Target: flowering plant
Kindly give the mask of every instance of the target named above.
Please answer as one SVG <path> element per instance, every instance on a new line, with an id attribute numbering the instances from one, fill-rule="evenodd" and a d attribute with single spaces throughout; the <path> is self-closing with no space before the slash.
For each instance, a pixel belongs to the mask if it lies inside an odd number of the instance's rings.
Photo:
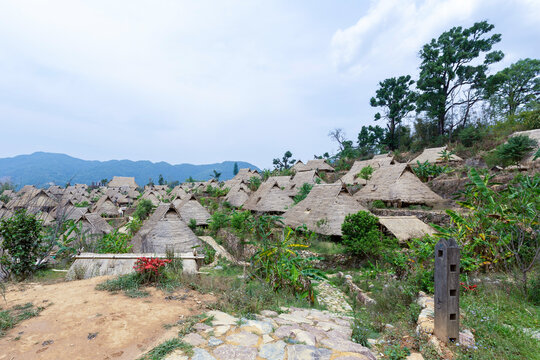
<path id="1" fill-rule="evenodd" d="M 463 282 L 462 282 L 459 284 L 463 287 L 464 291 L 475 291 L 477 287 L 477 285 L 467 285 Z"/>
<path id="2" fill-rule="evenodd" d="M 157 282 L 161 274 L 163 269 L 166 265 L 166 264 L 171 262 L 171 260 L 167 259 L 141 257 L 137 259 L 137 260 L 134 266 L 135 271 L 140 274 L 146 282 Z"/>

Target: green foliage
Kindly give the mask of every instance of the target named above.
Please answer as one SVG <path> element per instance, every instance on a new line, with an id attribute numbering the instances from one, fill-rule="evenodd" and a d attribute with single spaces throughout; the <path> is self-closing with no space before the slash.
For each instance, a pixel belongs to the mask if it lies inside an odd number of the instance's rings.
<path id="1" fill-rule="evenodd" d="M 293 197 L 294 204 L 298 204 L 301 201 L 305 199 L 310 192 L 313 187 L 313 185 L 312 184 L 304 183 L 299 190 L 297 194 Z"/>
<path id="2" fill-rule="evenodd" d="M 250 211 L 246 210 L 247 211 L 233 211 L 230 216 L 230 223 L 231 227 L 235 230 L 236 234 L 242 237 L 244 237 L 249 233 L 251 229 L 251 225 L 253 221 L 253 217 Z"/>
<path id="3" fill-rule="evenodd" d="M 178 349 L 182 350 L 185 354 L 190 355 L 192 354 L 192 346 L 188 344 L 183 342 L 181 339 L 177 338 L 172 339 L 168 340 L 161 344 L 156 347 L 146 354 L 139 358 L 139 360 L 160 360 L 166 358 L 167 355 Z"/>
<path id="4" fill-rule="evenodd" d="M 438 153 L 440 155 L 439 158 L 440 159 L 445 163 L 450 161 L 455 153 L 453 150 L 449 151 L 447 149 L 443 149 L 442 151 Z"/>
<path id="5" fill-rule="evenodd" d="M 386 204 L 382 201 L 380 200 L 376 200 L 371 203 L 372 207 L 376 209 L 384 209 L 386 208 Z"/>
<path id="6" fill-rule="evenodd" d="M 464 128 L 458 133 L 458 137 L 460 141 L 463 145 L 467 147 L 471 147 L 482 139 L 482 130 L 474 126 L 468 126 Z"/>
<path id="7" fill-rule="evenodd" d="M 27 304 L 14 306 L 11 308 L 6 310 L 0 311 L 0 338 L 6 334 L 6 331 L 13 328 L 20 322 L 39 315 L 39 313 L 45 308 L 41 307 L 35 308 L 32 303 L 25 303 Z"/>
<path id="8" fill-rule="evenodd" d="M 493 46 L 502 40 L 500 34 L 487 35 L 493 30 L 494 26 L 483 21 L 475 23 L 471 28 L 454 27 L 443 33 L 436 39 L 432 39 L 430 43 L 424 45 L 420 52 L 421 64 L 417 88 L 421 91 L 417 100 L 417 107 L 419 112 L 424 111 L 429 118 L 435 120 L 438 135 L 445 135 L 447 118 L 452 111 L 464 105 L 468 110 L 480 97 L 485 83 L 488 66 L 501 60 L 504 54 L 500 51 L 490 52 Z M 463 96 L 460 92 L 464 87 L 470 90 L 468 96 Z M 479 59 L 481 53 L 486 53 L 484 59 Z"/>
<path id="9" fill-rule="evenodd" d="M 431 178 L 435 178 L 441 174 L 449 172 L 450 169 L 446 166 L 441 166 L 434 164 L 430 164 L 427 160 L 423 163 L 417 162 L 417 166 L 412 168 L 415 174 L 419 177 L 421 181 L 426 182 Z"/>
<path id="10" fill-rule="evenodd" d="M 137 217 L 133 217 L 133 219 L 129 221 L 126 225 L 126 229 L 128 230 L 129 234 L 131 237 L 135 235 L 140 229 L 142 226 L 142 221 Z"/>
<path id="11" fill-rule="evenodd" d="M 106 253 L 127 253 L 131 250 L 132 246 L 130 243 L 130 235 L 121 233 L 117 230 L 113 230 L 115 231 L 103 235 L 102 238 L 97 241 L 96 246 L 96 252 L 105 254 Z"/>
<path id="12" fill-rule="evenodd" d="M 193 218 L 189 220 L 188 227 L 193 231 L 195 231 L 197 228 L 197 223 L 196 219 L 193 219 Z"/>
<path id="13" fill-rule="evenodd" d="M 397 245 L 397 241 L 393 241 L 385 236 L 379 229 L 378 224 L 378 218 L 366 211 L 359 211 L 358 213 L 347 215 L 342 225 L 342 240 L 350 253 L 366 257 L 381 257 L 385 251 L 390 250 Z"/>
<path id="14" fill-rule="evenodd" d="M 276 291 L 285 289 L 306 299 L 313 304 L 315 300 L 311 279 L 315 279 L 320 280 L 324 278 L 324 274 L 319 270 L 313 268 L 312 262 L 316 258 L 304 258 L 298 254 L 297 249 L 304 249 L 309 246 L 295 243 L 295 231 L 287 226 L 279 239 L 267 234 L 260 239 L 260 249 L 255 253 L 251 259 L 252 269 L 252 276 L 263 280 L 267 283 Z"/>
<path id="15" fill-rule="evenodd" d="M 495 161 L 504 167 L 515 164 L 517 165 L 528 153 L 532 151 L 537 144 L 535 140 L 529 138 L 528 136 L 521 135 L 519 136 L 510 137 L 507 142 L 501 145 L 494 151 Z"/>
<path id="16" fill-rule="evenodd" d="M 234 164 L 233 171 L 233 175 L 236 176 L 238 174 L 239 170 L 238 164 L 236 161 Z"/>
<path id="17" fill-rule="evenodd" d="M 6 190 L 15 190 L 15 187 L 11 182 L 7 181 L 2 181 L 4 182 L 0 182 L 0 194 L 1 194 Z"/>
<path id="18" fill-rule="evenodd" d="M 410 353 L 410 350 L 406 347 L 402 347 L 398 344 L 394 344 L 387 347 L 384 353 L 385 357 L 385 359 L 396 360 L 405 360 Z"/>
<path id="19" fill-rule="evenodd" d="M 88 207 L 90 205 L 88 201 L 82 201 L 84 202 L 76 203 L 73 205 L 76 207 L 82 207 L 80 208 Z"/>
<path id="20" fill-rule="evenodd" d="M 218 181 L 219 181 L 220 176 L 221 178 L 222 173 L 215 170 L 213 170 L 213 173 L 211 175 L 212 179 L 214 179 Z"/>
<path id="21" fill-rule="evenodd" d="M 296 161 L 295 159 L 292 159 L 292 154 L 290 151 L 286 151 L 282 159 L 277 158 L 273 159 L 273 163 L 275 170 L 276 170 L 280 171 L 289 169 Z"/>
<path id="22" fill-rule="evenodd" d="M 163 175 L 161 174 L 159 174 L 158 181 L 158 185 L 163 186 L 161 185 L 166 185 L 167 183 L 164 179 Z"/>
<path id="23" fill-rule="evenodd" d="M 36 219 L 34 215 L 29 214 L 24 210 L 17 210 L 14 215 L 10 218 L 0 220 L 0 237 L 3 238 L 2 246 L 5 251 L 1 257 L 0 262 L 7 270 L 9 274 L 19 280 L 23 280 L 32 275 L 37 268 L 36 263 L 44 253 L 45 249 L 45 245 L 43 241 L 43 228 L 40 220 Z"/>
<path id="24" fill-rule="evenodd" d="M 409 74 L 398 78 L 389 78 L 379 83 L 379 87 L 376 92 L 376 97 L 371 98 L 370 103 L 372 107 L 382 107 L 386 110 L 383 116 L 378 112 L 375 116 L 375 120 L 379 120 L 383 117 L 387 119 L 388 123 L 388 132 L 387 143 L 391 151 L 399 147 L 398 137 L 396 135 L 396 127 L 400 125 L 403 119 L 409 113 L 415 109 L 416 94 L 410 88 L 414 83 Z"/>
<path id="25" fill-rule="evenodd" d="M 261 183 L 261 178 L 260 178 L 256 176 L 252 176 L 249 180 L 249 185 L 250 190 L 254 192 L 255 191 L 260 187 Z"/>
<path id="26" fill-rule="evenodd" d="M 219 230 L 219 229 L 224 228 L 228 226 L 230 222 L 229 214 L 228 211 L 215 211 L 211 216 L 209 220 L 208 221 L 210 231 L 215 235 Z"/>
<path id="27" fill-rule="evenodd" d="M 133 214 L 134 219 L 135 217 L 143 221 L 149 216 L 152 211 L 153 211 L 154 207 L 151 201 L 147 199 L 140 199 L 137 205 L 135 212 Z"/>
<path id="28" fill-rule="evenodd" d="M 362 168 L 360 172 L 359 173 L 355 175 L 355 177 L 359 177 L 367 181 L 368 180 L 371 178 L 371 174 L 372 175 L 374 170 L 372 166 L 370 165 L 367 166 Z"/>
<path id="29" fill-rule="evenodd" d="M 508 116 L 516 115 L 526 104 L 540 101 L 540 60 L 527 58 L 518 61 L 494 75 L 488 78 L 485 96 L 489 99 L 492 106 L 499 112 Z"/>
<path id="30" fill-rule="evenodd" d="M 210 185 L 208 185 L 206 189 L 206 193 L 210 195 L 212 197 L 219 198 L 217 197 L 222 197 L 226 196 L 229 190 L 229 188 L 226 188 L 214 187 Z"/>

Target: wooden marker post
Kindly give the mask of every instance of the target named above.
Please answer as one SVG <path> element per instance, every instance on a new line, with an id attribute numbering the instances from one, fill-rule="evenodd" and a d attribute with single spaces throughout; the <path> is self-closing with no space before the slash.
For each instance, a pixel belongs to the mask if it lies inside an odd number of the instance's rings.
<path id="1" fill-rule="evenodd" d="M 447 240 L 441 239 L 435 247 L 435 314 L 434 335 L 440 340 L 446 343 L 451 342 L 457 342 L 459 339 L 459 280 L 460 258 L 460 251 L 458 246 L 454 239 Z"/>

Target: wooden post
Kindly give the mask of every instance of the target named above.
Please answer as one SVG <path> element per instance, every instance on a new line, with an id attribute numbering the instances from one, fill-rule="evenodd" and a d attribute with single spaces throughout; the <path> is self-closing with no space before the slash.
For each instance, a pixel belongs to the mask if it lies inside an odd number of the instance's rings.
<path id="1" fill-rule="evenodd" d="M 435 320 L 434 335 L 444 342 L 455 341 L 459 341 L 459 279 L 460 257 L 459 247 L 454 239 L 447 240 L 441 239 L 435 247 Z"/>

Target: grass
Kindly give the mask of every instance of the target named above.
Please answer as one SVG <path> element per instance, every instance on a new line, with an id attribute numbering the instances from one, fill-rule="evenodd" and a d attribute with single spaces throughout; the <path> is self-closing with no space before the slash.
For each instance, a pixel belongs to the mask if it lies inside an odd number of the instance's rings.
<path id="1" fill-rule="evenodd" d="M 331 241 L 315 240 L 311 242 L 309 250 L 322 255 L 331 255 L 342 254 L 346 253 L 346 249 L 343 244 Z"/>
<path id="2" fill-rule="evenodd" d="M 20 322 L 31 318 L 39 315 L 39 313 L 45 308 L 41 307 L 36 307 L 31 303 L 27 303 L 23 305 L 17 305 L 9 309 L 0 311 L 0 337 L 4 336 L 8 330 L 15 327 Z"/>
<path id="3" fill-rule="evenodd" d="M 174 351 L 178 349 L 182 350 L 186 355 L 191 356 L 193 353 L 192 346 L 183 342 L 178 338 L 173 338 L 159 345 L 143 356 L 138 359 L 141 360 L 159 360 L 165 358 L 169 354 Z"/>

